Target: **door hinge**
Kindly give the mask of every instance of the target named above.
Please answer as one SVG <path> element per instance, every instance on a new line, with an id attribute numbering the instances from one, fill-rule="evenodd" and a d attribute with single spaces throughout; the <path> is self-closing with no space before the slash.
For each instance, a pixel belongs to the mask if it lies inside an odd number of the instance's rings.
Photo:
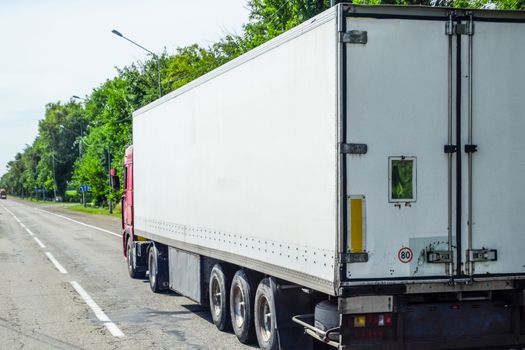
<path id="1" fill-rule="evenodd" d="M 343 263 L 363 263 L 368 262 L 368 253 L 366 252 L 362 252 L 360 253 L 341 253 L 340 256 L 340 262 Z"/>
<path id="2" fill-rule="evenodd" d="M 474 262 L 476 262 L 497 261 L 497 250 L 493 249 L 474 249 L 470 250 L 466 250 L 466 253 L 467 261 Z"/>
<path id="3" fill-rule="evenodd" d="M 427 251 L 427 262 L 430 263 L 449 263 L 453 262 L 453 255 L 452 251 Z"/>
<path id="4" fill-rule="evenodd" d="M 478 146 L 474 144 L 466 144 L 465 143 L 464 148 L 465 153 L 472 153 L 477 152 L 477 148 Z"/>
<path id="5" fill-rule="evenodd" d="M 455 145 L 445 145 L 444 148 L 444 152 L 447 153 L 453 153 L 457 152 L 457 146 Z"/>
<path id="6" fill-rule="evenodd" d="M 474 24 L 471 20 L 465 23 L 455 23 L 450 21 L 446 23 L 446 27 L 445 31 L 446 35 L 473 35 L 474 33 Z"/>
<path id="7" fill-rule="evenodd" d="M 350 30 L 350 31 L 342 33 L 341 32 L 340 41 L 344 43 L 357 44 L 366 44 L 367 42 L 367 31 L 355 30 Z"/>
<path id="8" fill-rule="evenodd" d="M 366 154 L 367 152 L 367 144 L 353 143 L 342 143 L 341 146 L 341 153 L 346 154 Z"/>

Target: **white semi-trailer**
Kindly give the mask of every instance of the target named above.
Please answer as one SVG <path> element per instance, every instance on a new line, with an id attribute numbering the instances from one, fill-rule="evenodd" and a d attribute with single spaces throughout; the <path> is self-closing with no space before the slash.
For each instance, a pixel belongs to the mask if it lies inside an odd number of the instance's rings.
<path id="1" fill-rule="evenodd" d="M 524 288 L 525 279 L 525 13 L 515 12 L 413 7 L 367 7 L 341 3 L 301 25 L 133 113 L 133 147 L 126 152 L 123 209 L 123 242 L 131 277 L 143 277 L 148 270 L 152 290 L 172 289 L 202 304 L 209 304 L 214 322 L 221 331 L 231 327 L 242 342 L 249 342 L 255 334 L 261 349 L 308 348 L 321 343 L 341 349 L 417 349 L 512 347 L 525 344 Z"/>

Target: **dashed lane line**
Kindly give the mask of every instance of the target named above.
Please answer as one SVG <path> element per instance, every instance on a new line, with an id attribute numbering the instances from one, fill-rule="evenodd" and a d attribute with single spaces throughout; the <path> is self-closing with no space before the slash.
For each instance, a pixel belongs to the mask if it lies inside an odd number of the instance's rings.
<path id="1" fill-rule="evenodd" d="M 84 301 L 91 309 L 108 330 L 114 337 L 124 337 L 124 334 L 115 323 L 114 324 L 98 305 L 80 285 L 75 281 L 70 281 L 70 283 Z M 104 232 L 120 237 L 120 235 L 104 229 L 77 221 L 67 217 L 44 210 L 37 208 L 33 208 L 35 209 L 73 222 L 85 226 Z M 28 228 L 8 209 L 2 205 L 3 208 L 29 233 L 42 249 L 46 246 L 34 235 L 32 231 Z M 60 264 L 50 252 L 46 252 L 45 254 L 59 272 L 63 274 L 68 274 L 67 270 Z"/>
<path id="2" fill-rule="evenodd" d="M 95 315 L 104 325 L 114 337 L 124 337 L 124 333 L 120 330 L 116 324 L 112 322 L 109 318 L 84 289 L 75 281 L 70 281 L 70 283 L 84 301 L 91 309 Z"/>
<path id="3" fill-rule="evenodd" d="M 20 223 L 20 221 L 16 216 L 15 214 L 2 204 L 3 209 L 7 211 L 12 217 L 13 215 L 13 219 L 14 217 L 16 221 Z"/>
<path id="4" fill-rule="evenodd" d="M 33 237 L 33 238 L 41 248 L 46 248 L 46 247 L 37 237 Z"/>
<path id="5" fill-rule="evenodd" d="M 63 274 L 67 274 L 68 273 L 66 269 L 58 262 L 50 252 L 47 252 L 45 253 L 48 258 L 53 264 L 56 268 L 57 270 Z"/>

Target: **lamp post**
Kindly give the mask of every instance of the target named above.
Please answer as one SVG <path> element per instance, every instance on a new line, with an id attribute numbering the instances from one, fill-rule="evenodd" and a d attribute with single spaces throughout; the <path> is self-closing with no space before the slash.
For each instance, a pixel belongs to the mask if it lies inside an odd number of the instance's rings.
<path id="1" fill-rule="evenodd" d="M 79 160 L 82 156 L 82 144 L 83 140 L 82 140 L 84 132 L 83 134 L 83 131 L 82 126 L 80 126 L 80 134 L 78 134 L 78 138 L 79 154 Z M 60 128 L 68 131 L 73 134 L 77 135 L 77 132 L 67 127 L 62 124 L 59 125 Z"/>
<path id="2" fill-rule="evenodd" d="M 84 142 L 83 137 L 83 131 L 82 126 L 80 130 L 79 147 L 79 159 L 82 159 L 82 143 Z M 85 190 L 82 190 L 82 203 L 85 208 L 86 206 L 86 201 Z M 81 100 L 85 102 L 88 100 L 86 99 L 76 95 L 73 95 L 72 98 L 73 99 Z"/>
<path id="3" fill-rule="evenodd" d="M 126 37 L 121 33 L 114 29 L 111 32 L 116 35 L 128 41 L 144 50 L 153 56 L 157 63 L 158 76 L 158 80 L 159 98 L 162 97 L 161 79 L 160 68 L 160 61 L 158 55 L 147 49 L 141 45 Z"/>
<path id="4" fill-rule="evenodd" d="M 53 150 L 52 158 L 53 176 L 53 185 L 54 197 L 53 201 L 56 201 L 57 199 L 57 183 L 56 178 L 55 161 L 55 151 Z"/>

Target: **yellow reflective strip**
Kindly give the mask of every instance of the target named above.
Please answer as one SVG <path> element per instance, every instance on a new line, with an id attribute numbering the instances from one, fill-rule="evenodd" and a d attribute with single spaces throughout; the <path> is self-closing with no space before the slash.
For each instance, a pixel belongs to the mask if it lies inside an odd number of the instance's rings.
<path id="1" fill-rule="evenodd" d="M 350 224 L 351 242 L 350 247 L 352 252 L 360 253 L 363 252 L 363 200 L 360 198 L 350 198 Z"/>

